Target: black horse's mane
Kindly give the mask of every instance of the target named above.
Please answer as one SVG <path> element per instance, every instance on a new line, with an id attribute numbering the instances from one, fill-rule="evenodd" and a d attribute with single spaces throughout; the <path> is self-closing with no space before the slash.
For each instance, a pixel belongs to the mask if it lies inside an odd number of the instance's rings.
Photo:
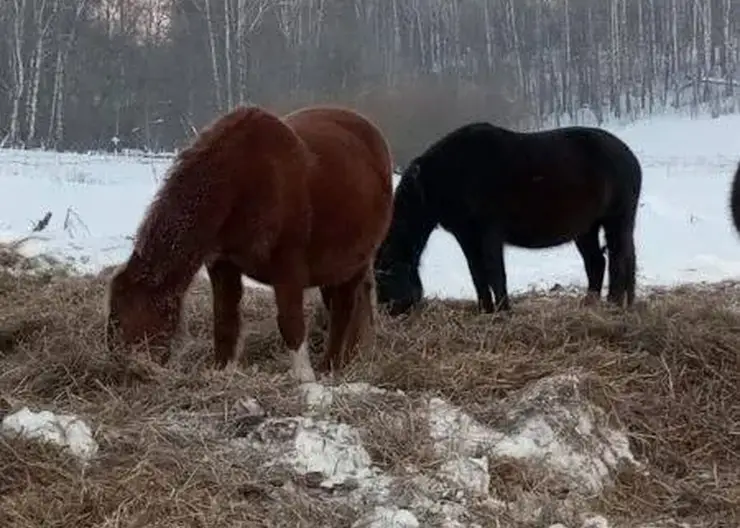
<path id="1" fill-rule="evenodd" d="M 438 224 L 438 220 L 425 200 L 421 185 L 413 172 L 421 159 L 415 158 L 407 167 L 402 176 L 394 194 L 394 211 L 388 236 L 380 248 L 378 260 L 382 268 L 387 264 L 409 266 L 415 269 L 419 267 L 421 256 L 432 232 Z"/>

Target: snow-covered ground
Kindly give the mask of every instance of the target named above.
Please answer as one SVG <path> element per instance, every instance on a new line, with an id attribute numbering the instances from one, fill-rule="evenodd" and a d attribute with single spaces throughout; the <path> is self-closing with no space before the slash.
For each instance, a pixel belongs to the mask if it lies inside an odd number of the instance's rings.
<path id="1" fill-rule="evenodd" d="M 668 286 L 681 282 L 712 281 L 740 277 L 740 238 L 733 232 L 729 218 L 728 194 L 731 177 L 740 158 L 740 115 L 716 118 L 660 117 L 623 126 L 606 127 L 617 134 L 635 150 L 643 165 L 644 181 L 637 230 L 639 284 Z M 0 150 L 0 240 L 7 240 L 28 234 L 32 226 L 48 211 L 52 211 L 51 223 L 41 234 L 43 240 L 32 241 L 26 250 L 32 253 L 46 252 L 73 261 L 81 270 L 94 271 L 124 259 L 131 248 L 131 236 L 170 162 L 166 157 L 62 154 L 30 151 Z M 547 250 L 527 250 L 507 247 L 506 259 L 509 287 L 512 292 L 530 288 L 548 288 L 556 283 L 584 285 L 586 280 L 582 262 L 573 244 Z M 451 236 L 438 229 L 432 236 L 422 264 L 422 277 L 428 295 L 475 298 L 468 270 L 461 251 Z"/>
<path id="2" fill-rule="evenodd" d="M 504 426 L 500 431 L 483 425 L 458 408 L 439 398 L 430 397 L 409 412 L 427 422 L 434 452 L 442 464 L 436 471 L 407 462 L 404 477 L 393 476 L 377 466 L 364 446 L 359 428 L 333 420 L 326 415 L 338 397 L 346 405 L 355 399 L 407 397 L 401 390 L 393 393 L 361 383 L 329 387 L 314 383 L 302 385 L 305 413 L 292 417 L 268 418 L 258 401 L 250 397 L 238 403 L 255 424 L 247 434 L 234 438 L 224 437 L 222 425 L 192 413 L 162 418 L 160 425 L 169 433 L 186 440 L 208 441 L 213 452 L 229 452 L 229 459 L 245 458 L 264 461 L 260 469 L 287 467 L 294 475 L 321 477 L 317 487 L 332 493 L 324 500 L 352 506 L 360 514 L 352 528 L 418 528 L 422 517 L 426 526 L 443 526 L 449 528 L 481 528 L 480 524 L 467 520 L 472 506 L 490 518 L 505 515 L 527 525 L 541 522 L 545 505 L 549 516 L 574 516 L 575 494 L 591 495 L 613 485 L 615 477 L 625 470 L 641 473 L 647 468 L 631 453 L 626 433 L 609 426 L 606 412 L 584 399 L 584 380 L 574 372 L 541 379 L 500 404 L 506 409 Z M 0 420 L 0 435 L 11 437 L 16 435 L 59 446 L 78 458 L 83 465 L 95 463 L 100 449 L 87 423 L 77 416 L 22 408 Z M 515 500 L 504 500 L 491 493 L 489 464 L 505 460 L 515 460 L 534 471 L 540 467 L 574 492 L 567 501 L 526 492 Z M 581 528 L 610 525 L 601 516 L 585 513 L 579 514 Z"/>

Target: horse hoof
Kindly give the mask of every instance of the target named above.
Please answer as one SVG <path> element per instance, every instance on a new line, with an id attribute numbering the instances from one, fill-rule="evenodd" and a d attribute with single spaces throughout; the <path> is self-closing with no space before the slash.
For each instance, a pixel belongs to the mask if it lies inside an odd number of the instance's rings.
<path id="1" fill-rule="evenodd" d="M 581 302 L 582 306 L 593 306 L 599 303 L 600 299 L 600 295 L 595 292 L 588 292 L 582 300 Z"/>
<path id="2" fill-rule="evenodd" d="M 327 358 L 323 358 L 317 366 L 317 371 L 326 374 L 331 374 L 333 371 L 335 366 L 332 361 Z"/>
<path id="3" fill-rule="evenodd" d="M 228 360 L 218 358 L 213 360 L 212 364 L 212 368 L 215 370 L 220 371 L 225 369 L 228 363 Z"/>
<path id="4" fill-rule="evenodd" d="M 315 383 L 317 379 L 316 375 L 313 369 L 310 366 L 302 365 L 291 368 L 291 374 L 293 378 L 297 381 L 302 384 L 309 383 Z"/>
<path id="5" fill-rule="evenodd" d="M 295 371 L 291 372 L 293 378 L 300 384 L 308 384 L 317 382 L 317 377 L 313 371 L 300 371 L 302 372 Z"/>

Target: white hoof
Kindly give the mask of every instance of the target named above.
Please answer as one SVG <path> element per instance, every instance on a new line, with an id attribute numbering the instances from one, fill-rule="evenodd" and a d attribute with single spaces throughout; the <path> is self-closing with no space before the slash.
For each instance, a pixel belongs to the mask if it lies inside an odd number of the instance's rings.
<path id="1" fill-rule="evenodd" d="M 301 383 L 311 383 L 316 382 L 316 375 L 311 365 L 308 350 L 307 343 L 304 341 L 297 350 L 290 350 L 290 352 L 292 363 L 291 373 L 294 378 Z"/>

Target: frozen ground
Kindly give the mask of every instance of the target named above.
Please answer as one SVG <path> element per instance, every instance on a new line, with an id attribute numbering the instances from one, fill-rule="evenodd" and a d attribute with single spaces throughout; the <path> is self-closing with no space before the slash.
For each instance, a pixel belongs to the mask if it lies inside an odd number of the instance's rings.
<path id="1" fill-rule="evenodd" d="M 622 126 L 609 127 L 636 151 L 644 167 L 644 182 L 637 231 L 639 284 L 671 286 L 678 282 L 715 281 L 740 276 L 740 241 L 732 230 L 728 215 L 728 189 L 735 165 L 740 159 L 740 115 L 712 118 L 664 117 Z M 32 226 L 49 210 L 54 215 L 41 240 L 33 241 L 27 251 L 37 253 L 44 251 L 74 261 L 79 268 L 91 271 L 122 261 L 131 247 L 130 237 L 170 161 L 161 157 L 62 154 L 28 151 L 2 150 L 0 156 L 0 239 L 5 240 L 28 234 Z M 532 288 L 548 288 L 556 283 L 585 285 L 585 276 L 580 258 L 574 246 L 570 244 L 554 249 L 537 251 L 508 248 L 506 257 L 509 287 L 512 292 Z M 422 264 L 422 278 L 429 295 L 473 298 L 474 292 L 462 252 L 449 234 L 438 229 L 432 236 Z"/>
<path id="2" fill-rule="evenodd" d="M 327 502 L 351 505 L 359 514 L 352 528 L 418 528 L 422 517 L 425 526 L 452 528 L 478 528 L 482 525 L 469 519 L 472 505 L 493 519 L 506 514 L 517 523 L 537 523 L 543 521 L 545 501 L 526 494 L 514 501 L 505 501 L 491 495 L 489 461 L 515 460 L 531 468 L 541 467 L 578 494 L 599 493 L 627 468 L 640 472 L 644 469 L 631 453 L 626 433 L 608 427 L 605 413 L 580 396 L 582 382 L 577 375 L 569 374 L 539 380 L 510 401 L 503 402 L 508 412 L 505 432 L 488 428 L 440 398 L 429 398 L 411 412 L 426 423 L 440 467 L 435 473 L 409 462 L 404 478 L 391 476 L 374 464 L 357 428 L 325 416 L 339 396 L 346 406 L 354 398 L 406 398 L 401 390 L 392 395 L 363 383 L 330 388 L 315 383 L 302 386 L 306 410 L 301 416 L 268 419 L 256 399 L 241 400 L 240 405 L 254 424 L 246 435 L 228 440 L 214 423 L 195 415 L 160 420 L 165 431 L 180 436 L 182 442 L 196 438 L 210 440 L 213 453 L 226 452 L 231 459 L 242 457 L 263 461 L 257 470 L 286 467 L 295 475 L 316 480 L 314 486 L 328 494 Z M 77 416 L 56 414 L 49 411 L 36 412 L 24 407 L 0 421 L 0 434 L 11 437 L 18 433 L 28 438 L 64 447 L 84 465 L 95 462 L 100 449 L 87 424 Z M 553 501 L 549 506 L 552 515 L 565 516 L 576 504 L 572 501 Z M 601 516 L 581 514 L 581 528 L 585 528 Z"/>

